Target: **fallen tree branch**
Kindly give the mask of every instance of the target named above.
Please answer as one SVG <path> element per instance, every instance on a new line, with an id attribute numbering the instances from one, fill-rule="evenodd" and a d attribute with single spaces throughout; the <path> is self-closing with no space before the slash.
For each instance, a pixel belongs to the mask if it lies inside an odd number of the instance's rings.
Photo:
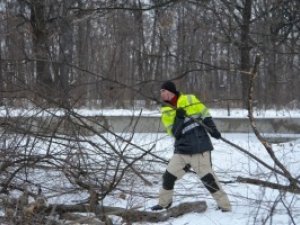
<path id="1" fill-rule="evenodd" d="M 162 222 L 167 220 L 171 217 L 175 218 L 188 213 L 194 212 L 201 213 L 206 211 L 207 205 L 205 201 L 197 201 L 195 202 L 186 202 L 170 208 L 168 210 L 160 211 L 161 212 L 143 211 L 137 210 L 136 208 L 130 209 L 123 208 L 119 207 L 101 206 L 97 206 L 96 213 L 97 216 L 107 216 L 112 215 L 122 217 L 124 221 L 129 222 Z M 54 209 L 56 213 L 58 213 L 62 218 L 64 214 L 75 213 L 80 213 L 91 212 L 89 205 L 49 205 L 45 211 L 48 213 L 52 212 Z"/>
<path id="2" fill-rule="evenodd" d="M 276 166 L 282 170 L 284 177 L 285 177 L 290 181 L 290 185 L 296 188 L 297 188 L 297 183 L 299 183 L 299 181 L 295 178 L 292 175 L 289 171 L 278 159 L 274 153 L 274 152 L 271 145 L 269 144 L 265 138 L 263 138 L 257 128 L 255 119 L 253 115 L 253 108 L 254 88 L 254 81 L 257 76 L 257 72 L 260 61 L 260 56 L 261 55 L 257 54 L 255 60 L 254 66 L 252 70 L 251 71 L 250 79 L 249 80 L 248 101 L 248 115 L 251 127 L 259 141 L 260 141 L 265 148 L 269 155 L 272 159 Z M 277 174 L 278 172 L 274 167 L 273 169 Z"/>
<path id="3" fill-rule="evenodd" d="M 281 191 L 289 192 L 297 194 L 300 194 L 300 189 L 297 187 L 290 185 L 283 185 L 276 183 L 251 178 L 237 177 L 237 181 L 243 183 L 251 184 L 260 186 L 269 188 L 274 189 Z"/>

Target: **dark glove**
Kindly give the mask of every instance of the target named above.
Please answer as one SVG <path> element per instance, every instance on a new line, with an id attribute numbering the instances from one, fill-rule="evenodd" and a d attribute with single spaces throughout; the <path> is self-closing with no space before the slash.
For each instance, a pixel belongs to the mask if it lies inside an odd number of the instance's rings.
<path id="1" fill-rule="evenodd" d="M 211 136 L 217 139 L 220 139 L 221 138 L 221 134 L 218 130 L 212 118 L 213 117 L 206 117 L 203 121 L 204 124 L 210 128 L 209 130 L 208 130 Z"/>
<path id="2" fill-rule="evenodd" d="M 217 138 L 215 139 L 220 139 L 221 138 L 221 134 L 217 129 L 213 129 L 210 133 L 212 137 Z"/>
<path id="3" fill-rule="evenodd" d="M 180 118 L 184 118 L 186 114 L 186 111 L 182 108 L 177 108 L 176 111 L 176 117 Z"/>

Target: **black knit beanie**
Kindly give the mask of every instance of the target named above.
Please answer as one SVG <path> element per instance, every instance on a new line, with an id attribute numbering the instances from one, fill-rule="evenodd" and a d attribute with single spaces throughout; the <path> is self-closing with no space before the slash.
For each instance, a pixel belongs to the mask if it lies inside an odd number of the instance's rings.
<path id="1" fill-rule="evenodd" d="M 177 95 L 178 95 L 179 92 L 176 90 L 176 85 L 171 81 L 167 81 L 163 83 L 161 87 L 161 89 L 164 89 L 169 91 Z"/>

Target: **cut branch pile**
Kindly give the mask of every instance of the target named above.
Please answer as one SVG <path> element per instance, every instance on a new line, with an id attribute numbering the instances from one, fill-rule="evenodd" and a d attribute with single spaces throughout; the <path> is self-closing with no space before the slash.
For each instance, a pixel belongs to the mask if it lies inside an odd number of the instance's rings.
<path id="1" fill-rule="evenodd" d="M 207 205 L 205 201 L 186 202 L 162 211 L 157 212 L 147 211 L 142 211 L 137 208 L 127 208 L 104 206 L 99 205 L 83 204 L 68 205 L 60 204 L 46 205 L 46 201 L 41 201 L 38 199 L 33 202 L 28 204 L 27 196 L 23 195 L 18 199 L 7 199 L 5 203 L 1 206 L 5 208 L 6 216 L 2 219 L 6 219 L 9 222 L 16 224 L 30 224 L 34 222 L 34 224 L 65 224 L 64 222 L 69 221 L 68 224 L 113 224 L 109 216 L 116 216 L 121 217 L 123 221 L 127 224 L 138 222 L 161 222 L 166 221 L 170 218 L 175 218 L 185 214 L 193 212 L 202 213 L 206 211 Z"/>

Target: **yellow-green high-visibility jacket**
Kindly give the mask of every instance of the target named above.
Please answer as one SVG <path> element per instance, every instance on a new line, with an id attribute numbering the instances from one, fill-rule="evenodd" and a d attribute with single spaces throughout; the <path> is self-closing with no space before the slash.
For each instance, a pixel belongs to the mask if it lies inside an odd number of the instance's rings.
<path id="1" fill-rule="evenodd" d="M 168 134 L 175 137 L 175 153 L 188 154 L 201 153 L 207 151 L 214 150 L 210 139 L 204 127 L 198 123 L 193 119 L 205 121 L 209 120 L 209 125 L 214 129 L 215 127 L 208 109 L 195 95 L 189 94 L 183 94 L 181 93 L 178 98 L 177 103 L 177 108 L 181 108 L 185 110 L 187 116 L 184 118 L 180 118 L 176 117 L 176 110 L 170 106 L 163 106 L 161 109 L 161 120 Z"/>

